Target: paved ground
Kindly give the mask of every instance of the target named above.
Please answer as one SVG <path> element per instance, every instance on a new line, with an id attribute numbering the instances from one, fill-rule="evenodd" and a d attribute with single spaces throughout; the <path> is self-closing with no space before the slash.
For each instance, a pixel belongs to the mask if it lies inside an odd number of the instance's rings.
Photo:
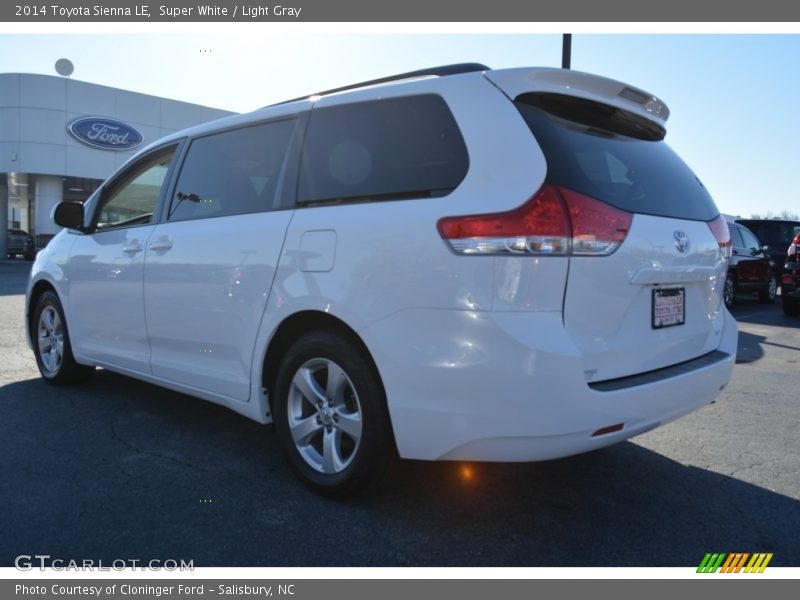
<path id="1" fill-rule="evenodd" d="M 475 465 L 471 482 L 459 478 L 459 465 L 401 462 L 390 471 L 383 489 L 346 504 L 314 497 L 296 482 L 281 459 L 273 432 L 222 408 L 103 371 L 83 387 L 57 390 L 41 382 L 22 334 L 23 291 L 29 263 L 4 261 L 0 269 L 0 566 L 12 565 L 15 555 L 42 553 L 67 559 L 193 559 L 198 566 L 416 565 L 425 566 L 497 565 L 502 566 L 688 566 L 698 564 L 706 551 L 774 551 L 773 565 L 800 566 L 800 370 L 800 319 L 785 318 L 778 305 L 764 306 L 744 297 L 735 311 L 741 327 L 739 357 L 733 381 L 717 402 L 685 418 L 616 447 L 569 459 L 522 465 Z"/>

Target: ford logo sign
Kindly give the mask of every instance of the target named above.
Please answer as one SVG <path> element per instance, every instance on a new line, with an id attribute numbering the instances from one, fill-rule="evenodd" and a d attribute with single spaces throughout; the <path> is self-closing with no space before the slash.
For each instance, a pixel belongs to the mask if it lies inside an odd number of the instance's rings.
<path id="1" fill-rule="evenodd" d="M 70 122 L 67 128 L 71 135 L 83 143 L 98 148 L 110 150 L 128 150 L 139 146 L 143 140 L 141 133 L 133 127 L 117 120 L 101 117 L 83 117 Z"/>

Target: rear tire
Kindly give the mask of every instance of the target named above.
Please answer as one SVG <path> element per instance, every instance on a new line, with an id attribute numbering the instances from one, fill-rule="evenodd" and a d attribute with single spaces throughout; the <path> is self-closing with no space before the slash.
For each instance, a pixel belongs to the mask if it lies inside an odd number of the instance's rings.
<path id="1" fill-rule="evenodd" d="M 85 380 L 93 373 L 94 367 L 80 365 L 74 360 L 65 316 L 58 296 L 53 291 L 47 291 L 42 294 L 37 303 L 31 329 L 34 351 L 38 367 L 43 379 L 49 383 L 56 385 L 74 384 Z"/>
<path id="2" fill-rule="evenodd" d="M 307 333 L 295 341 L 287 353 L 278 373 L 273 403 L 276 428 L 284 452 L 293 471 L 304 484 L 315 492 L 331 498 L 342 498 L 353 494 L 369 483 L 376 483 L 385 470 L 388 461 L 391 436 L 384 389 L 370 358 L 362 347 L 349 336 L 330 330 Z"/>
<path id="3" fill-rule="evenodd" d="M 729 310 L 732 309 L 735 304 L 737 285 L 736 274 L 729 272 L 727 275 L 724 285 L 723 292 L 723 300 L 725 305 Z"/>
<path id="4" fill-rule="evenodd" d="M 800 301 L 799 299 L 786 296 L 782 296 L 782 304 L 783 312 L 788 316 L 796 316 L 800 315 Z"/>
<path id="5" fill-rule="evenodd" d="M 771 273 L 769 279 L 767 286 L 765 289 L 759 291 L 758 296 L 759 302 L 765 304 L 769 304 L 773 303 L 777 295 L 778 284 L 776 273 Z"/>

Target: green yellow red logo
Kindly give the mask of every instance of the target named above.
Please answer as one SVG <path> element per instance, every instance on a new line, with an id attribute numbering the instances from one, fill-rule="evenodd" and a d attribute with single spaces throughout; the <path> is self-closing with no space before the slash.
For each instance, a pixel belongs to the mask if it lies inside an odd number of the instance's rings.
<path id="1" fill-rule="evenodd" d="M 746 573 L 763 573 L 767 567 L 773 556 L 773 553 L 706 553 L 697 570 L 698 573 L 737 573 L 741 572 Z"/>

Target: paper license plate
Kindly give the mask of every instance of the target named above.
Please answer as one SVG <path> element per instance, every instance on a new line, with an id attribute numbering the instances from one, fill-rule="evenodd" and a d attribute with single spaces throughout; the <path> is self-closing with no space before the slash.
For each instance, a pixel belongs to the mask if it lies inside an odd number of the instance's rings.
<path id="1" fill-rule="evenodd" d="M 685 320 L 685 292 L 684 288 L 673 288 L 671 289 L 654 289 L 652 293 L 652 328 L 656 329 L 684 324 Z"/>

